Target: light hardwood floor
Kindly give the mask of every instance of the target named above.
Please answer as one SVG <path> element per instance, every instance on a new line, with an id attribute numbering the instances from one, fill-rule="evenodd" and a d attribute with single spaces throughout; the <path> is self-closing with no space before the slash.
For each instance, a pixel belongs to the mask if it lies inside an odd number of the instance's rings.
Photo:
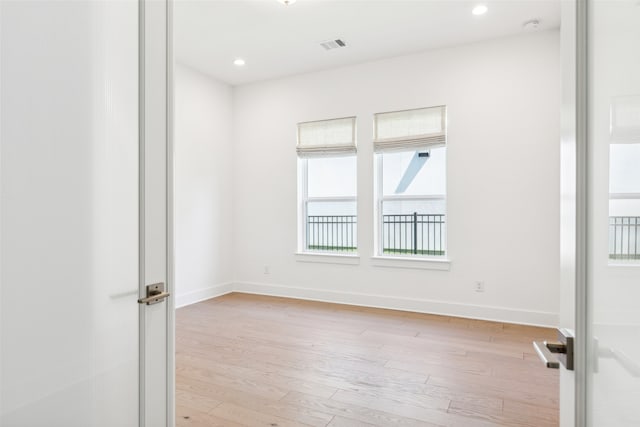
<path id="1" fill-rule="evenodd" d="M 498 426 L 558 426 L 558 371 L 545 368 L 533 352 L 531 340 L 555 340 L 554 330 L 549 329 L 467 319 L 241 294 L 236 293 L 177 309 L 176 354 L 177 427 L 254 426 L 280 427 L 293 426 Z"/>

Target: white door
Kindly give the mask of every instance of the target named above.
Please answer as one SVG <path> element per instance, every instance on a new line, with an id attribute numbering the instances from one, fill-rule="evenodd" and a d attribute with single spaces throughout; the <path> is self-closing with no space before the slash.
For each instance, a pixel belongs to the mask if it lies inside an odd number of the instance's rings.
<path id="1" fill-rule="evenodd" d="M 17 1 L 1 0 L 0 5 L 0 426 L 9 427 L 165 426 L 171 424 L 170 359 L 172 299 L 151 306 L 137 303 L 149 283 L 163 282 L 170 287 L 167 181 L 169 152 L 167 125 L 167 5 L 165 0 L 153 0 L 146 6 L 136 0 L 100 1 L 91 0 Z"/>
<path id="2" fill-rule="evenodd" d="M 587 5 L 588 64 L 587 69 L 587 202 L 587 328 L 588 340 L 586 386 L 587 426 L 640 426 L 640 4 L 637 0 L 599 1 L 590 0 Z"/>
<path id="3" fill-rule="evenodd" d="M 640 54 L 640 4 L 635 0 L 589 0 L 563 2 L 562 30 L 563 46 L 562 229 L 562 299 L 561 326 L 574 329 L 576 334 L 576 370 L 571 372 L 561 368 L 561 426 L 623 427 L 640 425 L 640 290 Z"/>

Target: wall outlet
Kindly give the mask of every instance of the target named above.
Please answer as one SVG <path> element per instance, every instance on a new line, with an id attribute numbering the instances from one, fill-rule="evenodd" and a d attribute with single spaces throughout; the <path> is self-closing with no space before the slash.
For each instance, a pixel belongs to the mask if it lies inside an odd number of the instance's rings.
<path id="1" fill-rule="evenodd" d="M 474 285 L 474 290 L 477 292 L 484 292 L 485 290 L 485 286 L 484 282 L 480 281 L 476 281 Z"/>
<path id="2" fill-rule="evenodd" d="M 267 265 L 265 265 L 263 271 L 264 274 L 266 275 L 270 274 L 270 267 Z"/>

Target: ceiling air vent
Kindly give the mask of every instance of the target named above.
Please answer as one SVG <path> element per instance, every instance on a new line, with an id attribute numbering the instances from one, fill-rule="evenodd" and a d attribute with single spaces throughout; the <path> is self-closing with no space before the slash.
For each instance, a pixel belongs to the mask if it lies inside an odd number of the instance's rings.
<path id="1" fill-rule="evenodd" d="M 339 48 L 343 48 L 347 46 L 345 42 L 343 40 L 339 39 L 334 39 L 336 40 L 330 40 L 321 42 L 320 45 L 326 50 L 330 50 Z"/>

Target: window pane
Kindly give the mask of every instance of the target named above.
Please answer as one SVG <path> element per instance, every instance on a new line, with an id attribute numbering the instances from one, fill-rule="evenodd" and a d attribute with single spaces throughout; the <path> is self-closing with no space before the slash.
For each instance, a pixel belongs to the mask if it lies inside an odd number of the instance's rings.
<path id="1" fill-rule="evenodd" d="M 640 144 L 610 144 L 609 174 L 610 178 L 609 184 L 610 188 L 609 213 L 609 259 L 615 262 L 640 262 L 640 166 Z"/>
<path id="2" fill-rule="evenodd" d="M 350 252 L 355 252 L 357 249 L 357 232 L 356 201 L 352 200 L 349 201 L 316 201 L 308 202 L 307 207 L 307 216 L 305 228 L 307 245 L 306 249 L 313 251 Z"/>
<path id="3" fill-rule="evenodd" d="M 610 193 L 635 193 L 640 194 L 640 144 L 610 144 Z"/>
<path id="4" fill-rule="evenodd" d="M 381 224 L 378 253 L 385 255 L 445 256 L 446 250 L 446 147 L 427 150 L 382 153 L 382 166 L 381 175 L 383 191 L 383 198 L 379 220 Z"/>
<path id="5" fill-rule="evenodd" d="M 441 147 L 428 150 L 393 152 L 387 152 L 380 154 L 382 158 L 383 196 L 403 195 L 408 196 L 431 195 L 446 195 L 446 147 Z M 429 157 L 421 157 L 419 153 L 429 153 Z"/>
<path id="6" fill-rule="evenodd" d="M 349 156 L 345 157 L 330 157 L 308 158 L 308 197 L 312 198 L 319 197 L 356 197 L 357 173 L 357 165 L 355 156 Z"/>
<path id="7" fill-rule="evenodd" d="M 430 199 L 420 200 L 396 200 L 384 201 L 382 205 L 382 226 L 380 240 L 382 244 L 382 254 L 437 256 L 445 256 L 446 248 L 446 218 L 445 214 L 446 202 L 444 198 L 434 200 Z"/>

